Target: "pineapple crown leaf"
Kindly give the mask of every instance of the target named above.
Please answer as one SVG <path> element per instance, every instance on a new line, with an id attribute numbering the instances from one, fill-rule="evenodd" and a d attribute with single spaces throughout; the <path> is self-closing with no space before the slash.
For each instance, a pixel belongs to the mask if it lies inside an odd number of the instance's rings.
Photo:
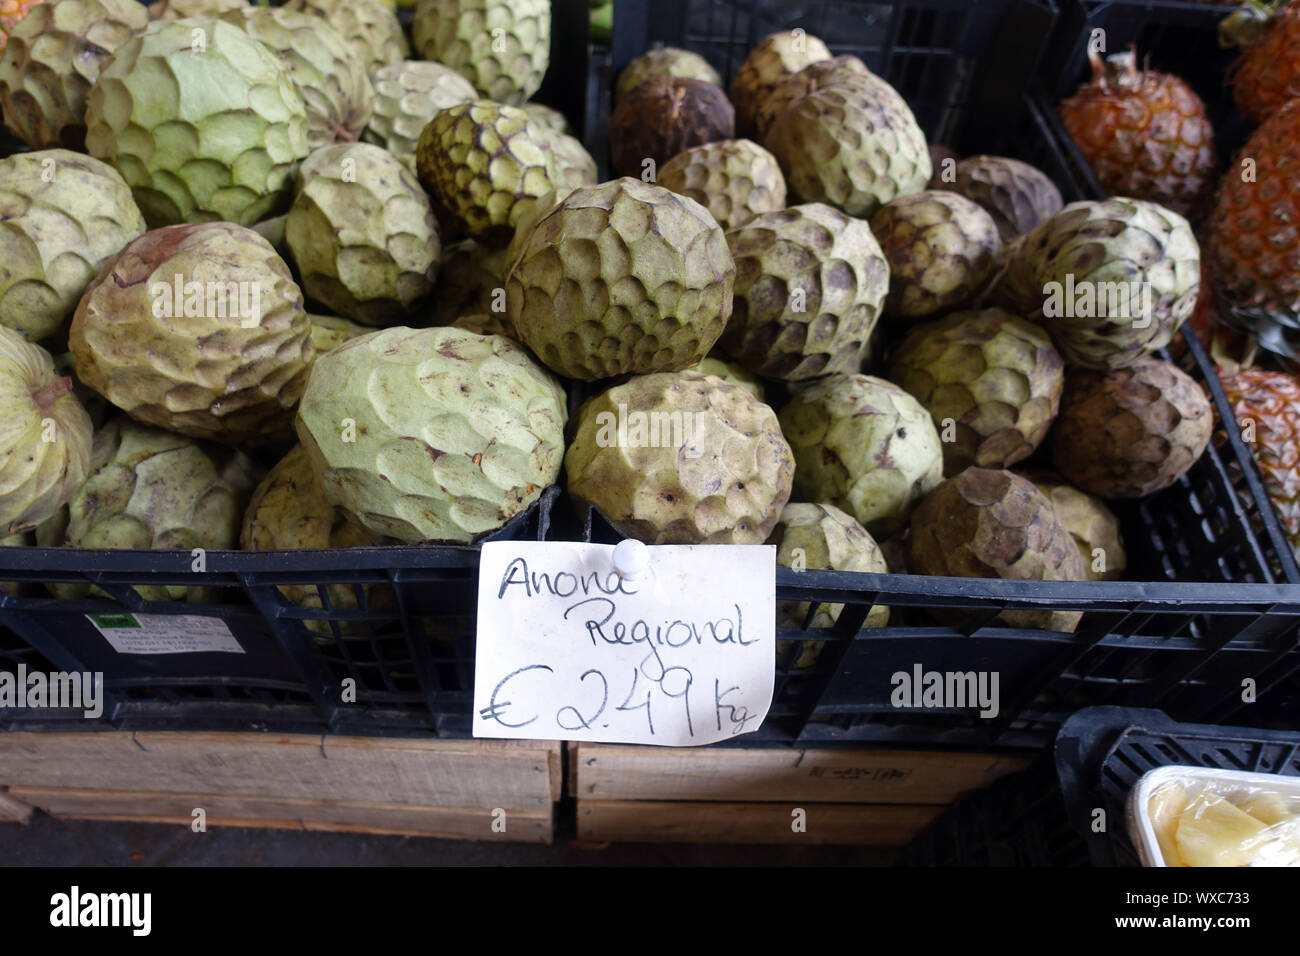
<path id="1" fill-rule="evenodd" d="M 1240 8 L 1220 21 L 1217 32 L 1219 45 L 1224 49 L 1245 48 L 1257 40 L 1266 32 L 1272 21 L 1292 0 L 1242 0 Z"/>

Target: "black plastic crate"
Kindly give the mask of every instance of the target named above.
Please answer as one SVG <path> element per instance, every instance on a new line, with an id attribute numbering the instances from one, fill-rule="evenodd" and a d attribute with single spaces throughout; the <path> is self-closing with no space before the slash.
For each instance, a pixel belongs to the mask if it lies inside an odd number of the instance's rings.
<path id="1" fill-rule="evenodd" d="M 0 548 L 0 579 L 21 582 L 23 595 L 0 600 L 0 670 L 15 671 L 21 661 L 31 670 L 103 673 L 106 703 L 103 723 L 122 729 L 231 729 L 470 737 L 478 558 L 477 546 L 406 546 L 294 552 L 207 552 L 205 572 L 192 572 L 190 552 Z M 125 614 L 219 617 L 244 652 L 118 653 L 87 616 Z M 552 487 L 529 509 L 484 541 L 545 538 L 558 488 Z M 214 589 L 203 603 L 145 601 L 133 586 L 171 584 Z M 0 725 L 45 730 L 52 722 L 67 729 L 66 717 L 42 710 L 0 711 Z M 43 584 L 89 582 L 105 594 L 74 602 L 46 596 Z M 313 610 L 290 603 L 278 588 L 286 584 L 313 588 L 324 606 Z M 338 608 L 330 602 L 341 586 L 353 596 L 356 607 Z"/>
<path id="2" fill-rule="evenodd" d="M 1127 829 L 1125 809 L 1130 790 L 1145 773 L 1158 767 L 1175 765 L 1300 776 L 1300 728 L 1272 732 L 1242 727 L 1179 723 L 1160 711 L 1099 707 L 1079 712 L 1063 725 L 1054 747 L 1059 786 L 1072 826 L 1095 866 L 1137 866 L 1141 863 Z M 1093 832 L 1097 809 L 1105 810 L 1105 831 Z"/>

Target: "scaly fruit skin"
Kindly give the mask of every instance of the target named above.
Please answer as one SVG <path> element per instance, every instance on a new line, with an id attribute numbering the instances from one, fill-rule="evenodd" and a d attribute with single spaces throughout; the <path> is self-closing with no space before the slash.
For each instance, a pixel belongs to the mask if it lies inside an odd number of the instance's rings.
<path id="1" fill-rule="evenodd" d="M 729 93 L 736 110 L 738 135 L 751 137 L 757 133 L 755 122 L 760 105 L 786 76 L 796 73 L 812 63 L 831 59 L 831 53 L 822 40 L 801 30 L 793 30 L 770 34 L 751 51 L 733 78 Z"/>
<path id="2" fill-rule="evenodd" d="M 312 470 L 310 460 L 301 445 L 297 445 L 274 466 L 253 492 L 244 515 L 240 538 L 240 548 L 250 551 L 375 547 L 384 543 L 382 538 L 350 521 L 343 512 L 327 501 L 324 488 Z M 286 585 L 278 588 L 286 599 L 297 606 L 316 609 L 324 607 L 317 585 Z M 352 611 L 358 607 L 356 592 L 352 584 L 326 585 L 330 608 Z M 317 633 L 332 633 L 326 621 L 304 621 L 306 628 Z M 362 585 L 369 605 L 372 586 Z"/>
<path id="3" fill-rule="evenodd" d="M 80 302 L 68 338 L 79 378 L 137 420 L 183 434 L 237 445 L 286 431 L 304 386 L 312 357 L 309 322 L 303 308 L 302 296 L 285 263 L 256 231 L 222 222 L 168 227 L 149 231 L 106 262 Z"/>
<path id="4" fill-rule="evenodd" d="M 761 402 L 765 401 L 765 390 L 761 381 L 733 362 L 728 362 L 722 358 L 710 355 L 689 369 L 702 374 L 713 375 L 747 391 Z"/>
<path id="5" fill-rule="evenodd" d="M 792 503 L 785 505 L 769 543 L 777 545 L 777 566 L 816 570 L 828 570 L 883 574 L 889 572 L 884 556 L 875 540 L 856 520 L 835 506 L 823 504 Z M 803 628 L 811 602 L 780 601 L 777 606 L 777 626 Z M 808 627 L 829 629 L 838 619 L 845 605 L 821 603 Z M 889 621 L 889 607 L 873 606 L 866 618 L 863 627 L 884 627 Z M 821 642 L 814 647 L 805 644 L 804 652 L 795 666 L 799 668 L 810 666 L 817 656 Z"/>
<path id="6" fill-rule="evenodd" d="M 518 338 L 505 315 L 497 313 L 470 313 L 462 316 L 450 324 L 452 327 L 480 335 L 499 335 L 517 342 Z"/>
<path id="7" fill-rule="evenodd" d="M 984 288 L 1002 258 L 1002 243 L 992 217 L 974 202 L 954 193 L 928 190 L 891 201 L 872 216 L 869 225 L 890 265 L 890 291 L 885 307 L 889 314 L 911 318 L 931 317 L 971 303 Z"/>
<path id="8" fill-rule="evenodd" d="M 72 391 L 72 379 L 60 376 L 49 353 L 6 328 L 0 327 L 0 402 L 6 413 L 0 421 L 0 528 L 7 534 L 23 534 L 56 514 L 86 478 L 91 460 L 92 425 L 88 414 Z"/>
<path id="9" fill-rule="evenodd" d="M 1067 481 L 1084 491 L 1106 499 L 1140 498 L 1172 485 L 1194 465 L 1208 446 L 1214 421 L 1211 404 L 1195 381 L 1175 365 L 1155 359 L 1144 359 L 1130 367 L 1102 372 L 1079 369 L 1067 376 L 1058 422 L 1053 434 L 1053 466 Z"/>
<path id="10" fill-rule="evenodd" d="M 505 276 L 506 250 L 492 250 L 471 238 L 443 247 L 438 280 L 435 287 L 434 325 L 452 325 L 463 316 L 484 313 L 495 314 L 506 321 Z"/>
<path id="11" fill-rule="evenodd" d="M 991 215 L 1004 244 L 1028 232 L 1063 208 L 1063 201 L 1058 188 L 1043 172 L 1028 164 L 1012 158 L 981 155 L 958 161 L 953 168 L 954 182 L 943 183 L 940 171 L 932 188 L 948 190 L 975 202 Z"/>
<path id="12" fill-rule="evenodd" d="M 795 73 L 785 75 L 778 81 L 769 94 L 758 103 L 754 119 L 755 134 L 760 140 L 765 136 L 778 116 L 793 102 L 818 89 L 848 82 L 885 83 L 872 74 L 857 56 L 845 55 L 812 63 Z"/>
<path id="13" fill-rule="evenodd" d="M 1262 123 L 1294 97 L 1300 76 L 1300 7 L 1290 3 L 1276 13 L 1272 21 L 1256 39 L 1246 47 L 1230 78 L 1237 107 L 1254 124 Z"/>
<path id="14" fill-rule="evenodd" d="M 441 64 L 421 61 L 403 61 L 377 70 L 371 76 L 375 94 L 373 114 L 363 139 L 385 148 L 415 173 L 416 167 L 416 145 L 425 126 L 443 109 L 476 99 L 477 95 L 471 84 L 452 69 Z"/>
<path id="15" fill-rule="evenodd" d="M 310 341 L 313 353 L 313 359 L 330 351 L 349 340 L 368 333 L 373 330 L 343 318 L 329 315 L 308 314 L 310 325 Z"/>
<path id="16" fill-rule="evenodd" d="M 217 18 L 228 12 L 238 11 L 248 7 L 248 0 L 158 0 L 148 7 L 148 16 L 151 21 L 163 20 L 172 21 L 185 18 Z"/>
<path id="17" fill-rule="evenodd" d="M 73 547 L 151 550 L 233 549 L 238 546 L 240 521 L 249 495 L 260 476 L 255 465 L 240 451 L 194 441 L 160 429 L 148 428 L 119 415 L 94 436 L 93 472 L 70 501 L 66 545 Z M 203 601 L 212 599 L 209 589 L 179 585 L 135 586 L 144 600 Z M 51 588 L 63 598 L 83 598 L 89 589 L 83 585 L 55 585 Z"/>
<path id="18" fill-rule="evenodd" d="M 473 85 L 482 98 L 519 106 L 540 89 L 549 62 L 551 23 L 551 5 L 549 0 L 420 0 L 416 7 L 413 22 L 413 41 L 424 59 L 440 62 L 455 69 Z"/>
<path id="19" fill-rule="evenodd" d="M 778 163 L 769 152 L 751 141 L 740 139 L 704 144 L 680 152 L 660 168 L 657 179 L 658 185 L 690 198 L 706 207 L 725 232 L 743 226 L 759 215 L 783 209 L 786 204 L 786 185 Z"/>
<path id="20" fill-rule="evenodd" d="M 1280 107 L 1250 138 L 1221 182 L 1213 215 L 1208 220 L 1207 256 L 1222 314 L 1243 331 L 1257 336 L 1262 347 L 1289 357 L 1300 357 L 1300 234 L 1294 225 L 1300 221 L 1300 197 L 1293 186 L 1300 177 L 1300 102 Z M 1241 160 L 1254 161 L 1254 176 L 1243 182 Z"/>
<path id="21" fill-rule="evenodd" d="M 244 6 L 221 15 L 221 19 L 241 27 L 267 47 L 280 61 L 284 70 L 302 95 L 306 109 L 308 146 L 313 150 L 326 145 L 356 140 L 371 118 L 374 96 L 365 64 L 356 57 L 342 36 L 328 24 L 307 13 L 280 8 Z"/>
<path id="22" fill-rule="evenodd" d="M 342 36 L 368 74 L 383 67 L 401 62 L 410 55 L 410 44 L 391 6 L 377 0 L 289 0 L 285 9 L 307 13 L 325 21 Z"/>
<path id="23" fill-rule="evenodd" d="M 665 76 L 694 79 L 720 87 L 722 83 L 721 77 L 705 58 L 691 51 L 670 47 L 665 47 L 649 51 L 630 61 L 619 75 L 614 92 L 614 101 L 616 105 L 623 96 L 641 83 L 654 77 Z"/>
<path id="24" fill-rule="evenodd" d="M 939 485 L 914 511 L 905 545 L 908 568 L 914 573 L 954 577 L 1054 581 L 1084 581 L 1085 569 L 1080 550 L 1047 498 L 1031 482 L 1009 471 L 971 468 Z M 1083 615 L 1073 611 L 1004 611 L 998 620 L 1011 627 L 1073 632 Z M 957 618 L 958 611 L 943 616 Z"/>
<path id="25" fill-rule="evenodd" d="M 1141 200 L 1118 197 L 1105 200 L 1073 203 L 1026 235 L 1009 257 L 1008 273 L 1023 275 L 1023 298 L 1016 311 L 1041 320 L 1067 363 L 1094 369 L 1124 368 L 1166 346 L 1195 306 L 1200 278 L 1200 250 L 1189 223 L 1175 212 Z M 1150 313 L 1144 300 L 1149 289 Z"/>
<path id="26" fill-rule="evenodd" d="M 421 185 L 455 218 L 457 225 L 469 235 L 497 248 L 508 244 L 526 208 L 560 184 L 560 174 L 550 147 L 550 134 L 519 108 L 484 100 L 475 100 L 441 110 L 421 133 L 417 146 L 417 171 Z"/>
<path id="27" fill-rule="evenodd" d="M 145 224 L 125 182 L 112 167 L 86 155 L 56 149 L 16 154 L 0 161 L 0 323 L 34 342 L 57 333 L 64 327 L 83 293 L 105 261 L 145 231 Z"/>
<path id="28" fill-rule="evenodd" d="M 221 220 L 248 225 L 281 211 L 289 201 L 296 164 L 308 154 L 306 114 L 302 96 L 268 49 L 242 29 L 220 20 L 157 21 L 121 45 L 103 67 L 86 100 L 86 145 L 90 154 L 113 165 L 123 175 L 150 227 L 179 223 Z M 193 44 L 203 39 L 202 51 Z"/>
<path id="29" fill-rule="evenodd" d="M 703 81 L 680 77 L 660 76 L 646 80 L 625 95 L 610 118 L 609 131 L 612 166 L 616 175 L 642 177 L 647 159 L 653 161 L 655 170 L 686 149 L 707 143 L 731 139 L 735 134 L 733 106 L 719 87 Z"/>
<path id="30" fill-rule="evenodd" d="M 86 97 L 99 72 L 101 64 L 136 31 L 143 29 L 149 23 L 146 8 L 135 0 L 61 0 L 56 4 L 40 4 L 15 27 L 0 59 L 0 105 L 7 128 L 33 149 L 64 147 L 75 150 L 84 150 Z"/>
<path id="31" fill-rule="evenodd" d="M 348 341 L 315 363 L 296 420 L 298 434 L 329 499 L 373 532 L 409 542 L 446 541 L 466 543 L 501 526 L 536 500 L 558 476 L 564 451 L 565 399 L 561 386 L 518 345 L 501 336 L 482 336 L 453 328 L 410 329 L 397 326 Z"/>
<path id="32" fill-rule="evenodd" d="M 812 203 L 762 215 L 726 235 L 736 266 L 734 310 L 719 345 L 747 370 L 764 378 L 798 381 L 823 375 L 857 372 L 864 350 L 879 317 L 890 282 L 890 268 L 868 225 L 824 204 Z"/>
<path id="33" fill-rule="evenodd" d="M 1036 474 L 1026 475 L 1051 502 L 1062 523 L 1070 533 L 1079 548 L 1087 580 L 1119 580 L 1123 576 L 1127 563 L 1118 519 L 1102 500 L 1072 487 L 1057 476 L 1049 474 L 1040 476 Z"/>
<path id="34" fill-rule="evenodd" d="M 540 103 L 532 102 L 525 102 L 521 107 L 532 119 L 545 128 L 555 133 L 570 134 L 570 128 L 566 117 L 558 110 Z"/>
<path id="35" fill-rule="evenodd" d="M 1243 368 L 1233 372 L 1220 372 L 1219 377 L 1233 410 L 1236 423 L 1243 431 L 1243 438 L 1254 439 L 1247 442 L 1260 468 L 1265 489 L 1276 511 L 1293 550 L 1300 557 L 1300 382 L 1292 374 L 1257 368 Z"/>
<path id="36" fill-rule="evenodd" d="M 687 371 L 638 376 L 589 400 L 582 407 L 565 461 L 568 490 L 580 506 L 596 505 L 622 533 L 650 544 L 761 544 L 771 532 L 789 498 L 794 462 L 771 409 L 744 389 L 711 375 Z"/>
<path id="37" fill-rule="evenodd" d="M 1060 105 L 1059 112 L 1064 126 L 1109 194 L 1140 198 L 1163 205 L 1185 217 L 1198 220 L 1205 211 L 1215 183 L 1218 163 L 1213 130 L 1201 98 L 1182 80 L 1167 73 L 1138 69 L 1131 50 L 1105 62 L 1093 54 L 1093 79 Z"/>
<path id="38" fill-rule="evenodd" d="M 507 314 L 523 340 L 552 370 L 571 378 L 591 380 L 629 372 L 639 374 L 685 369 L 701 360 L 713 346 L 731 314 L 736 269 L 723 232 L 702 205 L 661 187 L 625 178 L 576 190 L 542 217 L 522 239 L 506 280 Z"/>
<path id="39" fill-rule="evenodd" d="M 1064 380 L 1064 363 L 1043 329 L 1002 309 L 991 309 L 955 313 L 933 323 L 915 326 L 895 353 L 890 378 L 924 404 L 942 434 L 951 422 L 954 439 L 943 443 L 945 475 L 951 477 L 973 465 L 1001 470 L 1027 457 L 1041 444 L 1058 412 Z"/>
<path id="40" fill-rule="evenodd" d="M 911 395 L 884 379 L 857 374 L 826 377 L 799 391 L 780 413 L 780 425 L 796 456 L 794 494 L 801 500 L 829 503 L 853 515 L 878 541 L 904 528 L 913 506 L 942 481 L 943 446 L 928 413 Z"/>
<path id="41" fill-rule="evenodd" d="M 586 150 L 579 140 L 567 134 L 548 129 L 543 129 L 549 140 L 559 178 L 557 184 L 573 188 L 595 185 L 598 179 L 598 168 L 594 159 Z"/>
<path id="42" fill-rule="evenodd" d="M 0 52 L 4 49 L 12 32 L 16 27 L 36 5 L 40 4 L 44 0 L 3 0 L 0 4 Z"/>
<path id="43" fill-rule="evenodd" d="M 791 190 L 804 202 L 823 201 L 836 206 L 846 213 L 859 218 L 870 217 L 881 205 L 925 189 L 933 170 L 923 133 L 903 98 L 884 84 L 845 84 L 819 89 L 793 102 L 773 123 L 762 144 L 777 157 Z"/>
<path id="44" fill-rule="evenodd" d="M 430 202 L 413 175 L 392 155 L 373 144 L 355 143 L 322 147 L 311 154 L 300 167 L 297 193 L 286 224 L 286 240 L 307 294 L 342 315 L 373 327 L 399 323 L 420 311 L 432 291 L 441 252 L 439 234 Z"/>

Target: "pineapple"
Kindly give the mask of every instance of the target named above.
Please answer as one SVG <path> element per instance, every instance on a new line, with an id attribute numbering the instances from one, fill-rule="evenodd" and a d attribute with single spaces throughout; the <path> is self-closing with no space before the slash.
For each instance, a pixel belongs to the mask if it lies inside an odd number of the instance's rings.
<path id="1" fill-rule="evenodd" d="M 10 33 L 29 11 L 43 0 L 0 0 L 0 52 L 6 47 Z"/>
<path id="2" fill-rule="evenodd" d="M 1185 865 L 1179 855 L 1176 840 L 1177 831 L 1180 818 L 1190 802 L 1188 795 L 1182 786 L 1174 783 L 1161 787 L 1152 794 L 1148 802 L 1148 813 L 1165 865 L 1171 867 L 1180 867 Z"/>
<path id="3" fill-rule="evenodd" d="M 1217 162 L 1213 131 L 1203 102 L 1187 84 L 1173 75 L 1137 68 L 1135 55 L 1130 51 L 1105 60 L 1090 52 L 1094 78 L 1059 106 L 1062 122 L 1105 188 L 1112 194 L 1144 199 L 1161 204 L 1194 221 L 1204 215 L 1215 181 Z"/>
<path id="4" fill-rule="evenodd" d="M 1253 123 L 1261 123 L 1292 98 L 1300 87 L 1300 4 L 1252 1 L 1239 12 L 1226 19 L 1219 30 L 1224 44 L 1243 46 L 1244 51 L 1232 73 L 1234 99 L 1242 113 Z"/>
<path id="5" fill-rule="evenodd" d="M 1175 832 L 1175 841 L 1179 858 L 1186 866 L 1201 867 L 1232 867 L 1249 865 L 1252 857 L 1251 848 L 1253 842 L 1266 827 L 1263 823 L 1239 809 L 1221 796 L 1203 793 L 1193 799 L 1179 818 Z"/>
<path id="6" fill-rule="evenodd" d="M 1300 380 L 1289 373 L 1258 368 L 1243 368 L 1233 371 L 1220 371 L 1219 376 L 1243 435 L 1254 454 L 1261 471 L 1264 485 L 1293 550 L 1300 561 Z"/>
<path id="7" fill-rule="evenodd" d="M 1300 178 L 1300 100 L 1294 100 L 1274 113 L 1250 138 L 1221 182 L 1204 249 L 1222 316 L 1246 332 L 1254 334 L 1262 348 L 1296 359 L 1300 345 L 1300 192 L 1295 187 Z"/>
<path id="8" fill-rule="evenodd" d="M 1267 825 L 1279 824 L 1292 819 L 1295 815 L 1289 809 L 1287 803 L 1281 796 L 1271 793 L 1258 793 L 1235 796 L 1231 798 L 1233 803 L 1245 812 Z"/>

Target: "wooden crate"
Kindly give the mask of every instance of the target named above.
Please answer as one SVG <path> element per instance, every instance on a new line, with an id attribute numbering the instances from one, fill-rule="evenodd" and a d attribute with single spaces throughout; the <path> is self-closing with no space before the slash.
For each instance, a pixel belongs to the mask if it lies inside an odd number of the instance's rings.
<path id="1" fill-rule="evenodd" d="M 0 733 L 0 820 L 22 820 L 36 807 L 56 817 L 193 824 L 195 808 L 203 808 L 207 824 L 420 835 L 549 844 L 553 837 L 553 808 L 561 789 L 561 745 L 555 742 L 410 739 L 240 733 L 125 732 L 96 733 L 9 733 Z"/>
<path id="2" fill-rule="evenodd" d="M 578 838 L 590 842 L 668 842 L 786 844 L 845 844 L 881 847 L 905 846 L 963 792 L 987 786 L 1001 776 L 1025 768 L 1027 759 L 997 755 L 886 750 L 709 748 L 683 749 L 582 744 L 569 744 L 569 791 L 576 798 Z"/>

